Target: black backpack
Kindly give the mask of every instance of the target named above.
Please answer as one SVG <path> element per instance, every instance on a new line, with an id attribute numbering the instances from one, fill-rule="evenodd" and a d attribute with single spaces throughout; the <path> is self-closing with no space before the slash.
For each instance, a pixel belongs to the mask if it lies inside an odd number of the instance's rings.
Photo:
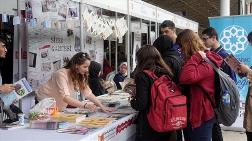
<path id="1" fill-rule="evenodd" d="M 217 120 L 220 124 L 222 124 L 226 126 L 230 126 L 234 123 L 238 116 L 239 112 L 239 105 L 240 103 L 239 92 L 235 82 L 230 78 L 230 76 L 218 68 L 217 67 L 215 64 L 206 57 L 207 58 L 203 58 L 210 64 L 211 64 L 215 71 L 215 101 L 216 105 L 214 105 L 214 103 L 210 97 L 204 89 L 203 90 L 207 97 L 210 101 L 212 106 L 214 107 Z"/>

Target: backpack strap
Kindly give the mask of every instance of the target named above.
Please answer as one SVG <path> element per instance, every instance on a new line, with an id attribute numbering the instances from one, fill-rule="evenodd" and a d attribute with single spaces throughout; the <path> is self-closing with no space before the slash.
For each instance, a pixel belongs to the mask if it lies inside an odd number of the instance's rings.
<path id="1" fill-rule="evenodd" d="M 218 68 L 216 64 L 215 64 L 207 57 L 205 57 L 204 60 L 210 64 L 214 69 L 218 74 L 218 72 L 219 68 Z"/>
<path id="2" fill-rule="evenodd" d="M 215 64 L 207 57 L 205 57 L 204 60 L 210 64 L 214 69 L 217 74 L 222 77 L 223 77 L 222 74 L 221 75 L 219 71 L 223 71 L 219 69 L 216 64 Z"/>
<path id="3" fill-rule="evenodd" d="M 154 80 L 158 79 L 158 78 L 153 71 L 147 70 L 143 70 L 143 72 L 147 74 L 149 76 Z"/>
<path id="4" fill-rule="evenodd" d="M 219 69 L 216 64 L 215 64 L 207 57 L 205 57 L 204 60 L 214 68 L 215 72 L 219 75 L 221 75 L 219 73 Z M 200 86 L 201 89 L 206 96 L 207 98 L 210 102 L 213 108 L 215 108 L 216 107 L 213 101 L 210 97 L 206 90 Z"/>

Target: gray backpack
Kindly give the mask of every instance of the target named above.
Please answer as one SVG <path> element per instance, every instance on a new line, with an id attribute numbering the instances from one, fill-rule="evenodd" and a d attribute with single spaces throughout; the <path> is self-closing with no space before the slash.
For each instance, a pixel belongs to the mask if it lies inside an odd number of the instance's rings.
<path id="1" fill-rule="evenodd" d="M 204 92 L 209 100 L 210 100 L 212 106 L 214 107 L 216 116 L 218 122 L 226 126 L 231 126 L 235 121 L 238 116 L 239 112 L 239 105 L 240 101 L 238 88 L 237 87 L 235 83 L 230 77 L 230 76 L 218 68 L 217 68 L 215 64 L 206 57 L 207 58 L 204 58 L 208 63 L 212 65 L 216 73 L 215 74 L 215 101 L 216 105 L 214 106 L 214 103 L 205 90 L 204 91 Z"/>

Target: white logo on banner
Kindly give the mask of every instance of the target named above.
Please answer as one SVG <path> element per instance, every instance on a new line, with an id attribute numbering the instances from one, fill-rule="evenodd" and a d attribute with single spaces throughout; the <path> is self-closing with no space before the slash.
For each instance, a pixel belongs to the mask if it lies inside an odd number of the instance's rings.
<path id="1" fill-rule="evenodd" d="M 220 38 L 220 42 L 224 48 L 226 50 L 233 54 L 237 54 L 241 53 L 246 49 L 248 44 L 247 39 L 247 34 L 246 30 L 242 27 L 236 25 L 232 25 L 225 28 L 221 33 Z"/>

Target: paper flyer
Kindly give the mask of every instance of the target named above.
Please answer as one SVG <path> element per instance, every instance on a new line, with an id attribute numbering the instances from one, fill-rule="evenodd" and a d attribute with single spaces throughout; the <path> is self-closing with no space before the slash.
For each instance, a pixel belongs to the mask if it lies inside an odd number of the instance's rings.
<path id="1" fill-rule="evenodd" d="M 16 85 L 15 90 L 9 93 L 4 94 L 0 94 L 1 99 L 4 101 L 4 107 L 8 107 L 16 100 L 18 100 L 22 98 L 32 92 L 32 88 L 31 87 L 26 79 L 27 78 L 23 78 L 18 81 L 14 83 Z"/>
<path id="2" fill-rule="evenodd" d="M 224 59 L 224 60 L 228 65 L 228 67 L 229 65 L 231 69 L 237 73 L 238 73 L 238 69 L 239 69 L 241 63 L 231 54 Z"/>

